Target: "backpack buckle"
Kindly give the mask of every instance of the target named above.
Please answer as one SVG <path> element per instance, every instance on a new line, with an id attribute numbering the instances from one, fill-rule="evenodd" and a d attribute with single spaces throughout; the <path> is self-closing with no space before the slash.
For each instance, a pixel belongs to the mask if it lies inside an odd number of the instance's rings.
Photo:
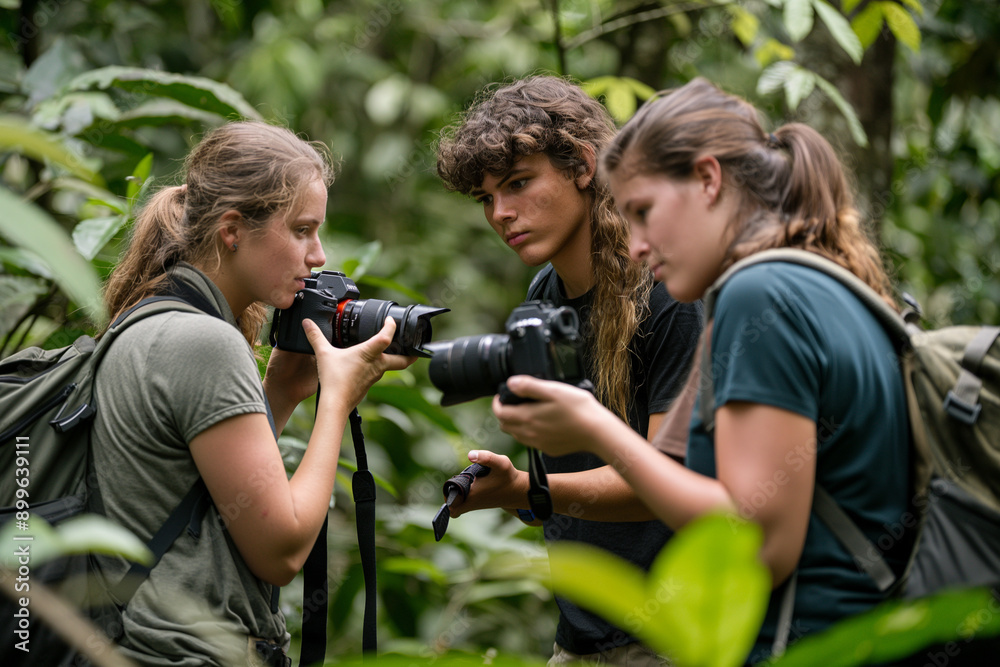
<path id="1" fill-rule="evenodd" d="M 944 410 L 953 418 L 965 424 L 970 426 L 974 425 L 978 418 L 982 408 L 981 404 L 975 403 L 970 403 L 962 399 L 953 391 L 949 391 L 943 403 Z"/>

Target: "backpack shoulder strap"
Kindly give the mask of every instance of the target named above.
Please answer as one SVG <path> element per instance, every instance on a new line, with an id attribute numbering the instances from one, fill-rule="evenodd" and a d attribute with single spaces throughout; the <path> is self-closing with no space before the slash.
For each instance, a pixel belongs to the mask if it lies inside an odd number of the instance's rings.
<path id="1" fill-rule="evenodd" d="M 148 577 L 152 569 L 186 528 L 193 534 L 197 531 L 200 521 L 208 508 L 210 499 L 204 481 L 199 477 L 147 544 L 152 554 L 150 562 L 146 564 L 134 563 L 123 579 L 112 587 L 111 592 L 117 602 L 123 606 L 127 604 L 143 581 Z M 143 299 L 120 315 L 100 339 L 95 354 L 103 355 L 118 336 L 131 325 L 158 314 L 177 311 L 208 314 L 221 319 L 221 315 L 199 294 L 202 303 L 196 305 L 188 301 L 189 293 L 182 296 L 156 296 Z M 95 369 L 100 360 L 96 359 Z"/>
<path id="2" fill-rule="evenodd" d="M 901 315 L 888 306 L 877 292 L 853 273 L 830 260 L 810 251 L 792 248 L 781 248 L 767 250 L 754 254 L 735 263 L 720 276 L 707 291 L 704 300 L 707 321 L 712 318 L 717 297 L 724 284 L 736 273 L 751 266 L 763 263 L 776 262 L 790 263 L 808 267 L 821 272 L 835 279 L 852 292 L 873 314 L 885 328 L 897 349 L 906 349 L 910 344 L 911 330 Z"/>
<path id="3" fill-rule="evenodd" d="M 719 293 L 733 275 L 754 265 L 773 262 L 789 263 L 808 267 L 823 273 L 838 281 L 860 300 L 883 326 L 897 352 L 903 353 L 912 348 L 911 336 L 915 328 L 906 322 L 902 316 L 890 307 L 877 292 L 850 271 L 815 253 L 795 248 L 778 248 L 756 253 L 733 264 L 709 287 L 703 299 L 706 329 L 714 316 L 714 310 Z M 708 432 L 714 427 L 714 401 L 711 382 L 711 359 L 710 344 L 705 344 L 701 360 L 702 388 L 699 406 L 699 414 Z"/>

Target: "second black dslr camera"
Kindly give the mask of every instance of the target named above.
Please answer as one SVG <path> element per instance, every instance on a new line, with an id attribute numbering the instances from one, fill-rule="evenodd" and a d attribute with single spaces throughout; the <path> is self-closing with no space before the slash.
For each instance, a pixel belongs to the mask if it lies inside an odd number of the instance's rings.
<path id="1" fill-rule="evenodd" d="M 586 377 L 581 351 L 582 340 L 579 318 L 575 310 L 569 307 L 556 307 L 545 301 L 528 301 L 513 310 L 506 322 L 506 334 L 476 335 L 428 345 L 426 349 L 432 353 L 429 368 L 429 376 L 434 385 L 444 393 L 440 404 L 447 406 L 498 393 L 503 404 L 523 403 L 529 400 L 520 397 L 507 390 L 506 380 L 513 375 L 524 374 L 548 380 L 557 380 L 593 391 L 593 385 Z M 528 501 L 534 518 L 545 520 L 551 516 L 554 508 L 548 486 L 544 462 L 538 450 L 529 447 L 529 480 Z M 443 532 L 435 520 L 436 535 Z"/>
<path id="2" fill-rule="evenodd" d="M 550 380 L 558 380 L 592 390 L 592 385 L 586 377 L 580 349 L 582 342 L 579 319 L 576 311 L 569 307 L 556 307 L 545 301 L 528 301 L 514 309 L 506 321 L 506 334 L 476 335 L 427 345 L 426 349 L 433 354 L 429 366 L 429 376 L 434 385 L 444 393 L 440 404 L 447 406 L 498 393 L 506 404 L 524 401 L 506 390 L 506 379 L 513 375 L 524 374 Z"/>
<path id="3" fill-rule="evenodd" d="M 385 352 L 405 356 L 431 356 L 424 348 L 430 340 L 432 332 L 430 318 L 450 310 L 423 305 L 399 306 L 396 302 L 372 299 L 360 300 L 360 293 L 355 283 L 342 272 L 324 270 L 312 273 L 312 277 L 305 280 L 306 286 L 297 293 L 295 302 L 287 309 L 275 311 L 269 335 L 269 344 L 283 350 L 312 354 L 313 350 L 300 323 L 307 318 L 313 320 L 320 328 L 326 338 L 336 347 L 345 348 L 369 339 L 381 330 L 387 317 L 391 317 L 397 325 L 393 340 Z"/>

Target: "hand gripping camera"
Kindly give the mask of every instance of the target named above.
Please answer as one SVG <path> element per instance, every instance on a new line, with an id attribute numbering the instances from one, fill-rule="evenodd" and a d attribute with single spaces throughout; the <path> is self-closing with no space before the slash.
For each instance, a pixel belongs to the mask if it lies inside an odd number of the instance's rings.
<path id="1" fill-rule="evenodd" d="M 544 379 L 561 381 L 593 391 L 593 385 L 586 377 L 580 349 L 582 342 L 579 319 L 576 311 L 569 307 L 555 307 L 544 301 L 528 301 L 513 310 L 506 322 L 506 334 L 491 334 L 471 336 L 427 345 L 425 349 L 433 354 L 429 366 L 429 376 L 434 385 L 444 393 L 440 404 L 447 406 L 498 393 L 503 403 L 520 403 L 528 400 L 511 393 L 506 386 L 506 380 L 513 375 L 524 374 Z M 547 484 L 543 460 L 537 450 L 530 448 L 529 471 L 530 482 L 529 503 L 535 516 L 543 520 L 552 515 L 552 503 Z"/>
<path id="2" fill-rule="evenodd" d="M 571 307 L 555 307 L 545 301 L 528 301 L 514 309 L 506 321 L 506 334 L 490 334 L 470 336 L 431 344 L 424 348 L 433 354 L 429 367 L 429 376 L 434 385 L 444 393 L 440 404 L 447 406 L 498 393 L 506 404 L 525 401 L 506 390 L 506 379 L 513 375 L 524 374 L 544 379 L 562 381 L 592 390 L 592 385 L 586 378 L 580 350 L 582 339 L 578 315 Z"/>
<path id="3" fill-rule="evenodd" d="M 397 302 L 373 299 L 359 300 L 360 293 L 355 283 L 342 272 L 324 270 L 312 273 L 312 277 L 305 280 L 305 288 L 299 291 L 292 306 L 286 309 L 275 311 L 269 335 L 269 344 L 283 350 L 312 354 L 313 350 L 301 325 L 303 319 L 311 319 L 319 326 L 324 335 L 335 347 L 346 348 L 369 339 L 382 330 L 386 317 L 390 317 L 397 323 L 393 340 L 385 352 L 391 354 L 430 357 L 425 348 L 432 335 L 430 318 L 450 310 L 423 305 L 398 306 Z"/>

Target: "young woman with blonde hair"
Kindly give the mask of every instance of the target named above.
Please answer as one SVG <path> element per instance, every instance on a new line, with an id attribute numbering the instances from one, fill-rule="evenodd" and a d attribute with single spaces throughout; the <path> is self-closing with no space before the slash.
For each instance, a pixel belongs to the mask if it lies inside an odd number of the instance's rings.
<path id="1" fill-rule="evenodd" d="M 94 493 L 104 514 L 147 542 L 200 476 L 214 505 L 174 542 L 122 610 L 119 642 L 123 653 L 142 665 L 258 664 L 258 651 L 273 662 L 288 646 L 289 634 L 273 593 L 297 574 L 316 540 L 328 510 L 344 429 L 349 413 L 386 370 L 403 368 L 413 359 L 383 354 L 395 331 L 391 319 L 377 336 L 349 349 L 335 349 L 310 320 L 303 323 L 315 356 L 273 350 L 262 383 L 254 352 L 267 307 L 289 308 L 312 270 L 326 262 L 318 232 L 325 219 L 331 168 L 324 147 L 306 142 L 285 129 L 257 122 L 238 122 L 212 130 L 187 156 L 183 185 L 161 189 L 139 213 L 127 251 L 106 285 L 106 303 L 111 314 L 122 314 L 145 297 L 178 294 L 210 313 L 168 312 L 147 317 L 122 332 L 103 360 L 96 382 L 98 413 L 93 432 Z M 322 384 L 315 425 L 300 466 L 289 479 L 275 440 L 298 403 L 315 393 Z M 114 587 L 129 567 L 122 558 L 101 558 L 101 574 Z"/>

